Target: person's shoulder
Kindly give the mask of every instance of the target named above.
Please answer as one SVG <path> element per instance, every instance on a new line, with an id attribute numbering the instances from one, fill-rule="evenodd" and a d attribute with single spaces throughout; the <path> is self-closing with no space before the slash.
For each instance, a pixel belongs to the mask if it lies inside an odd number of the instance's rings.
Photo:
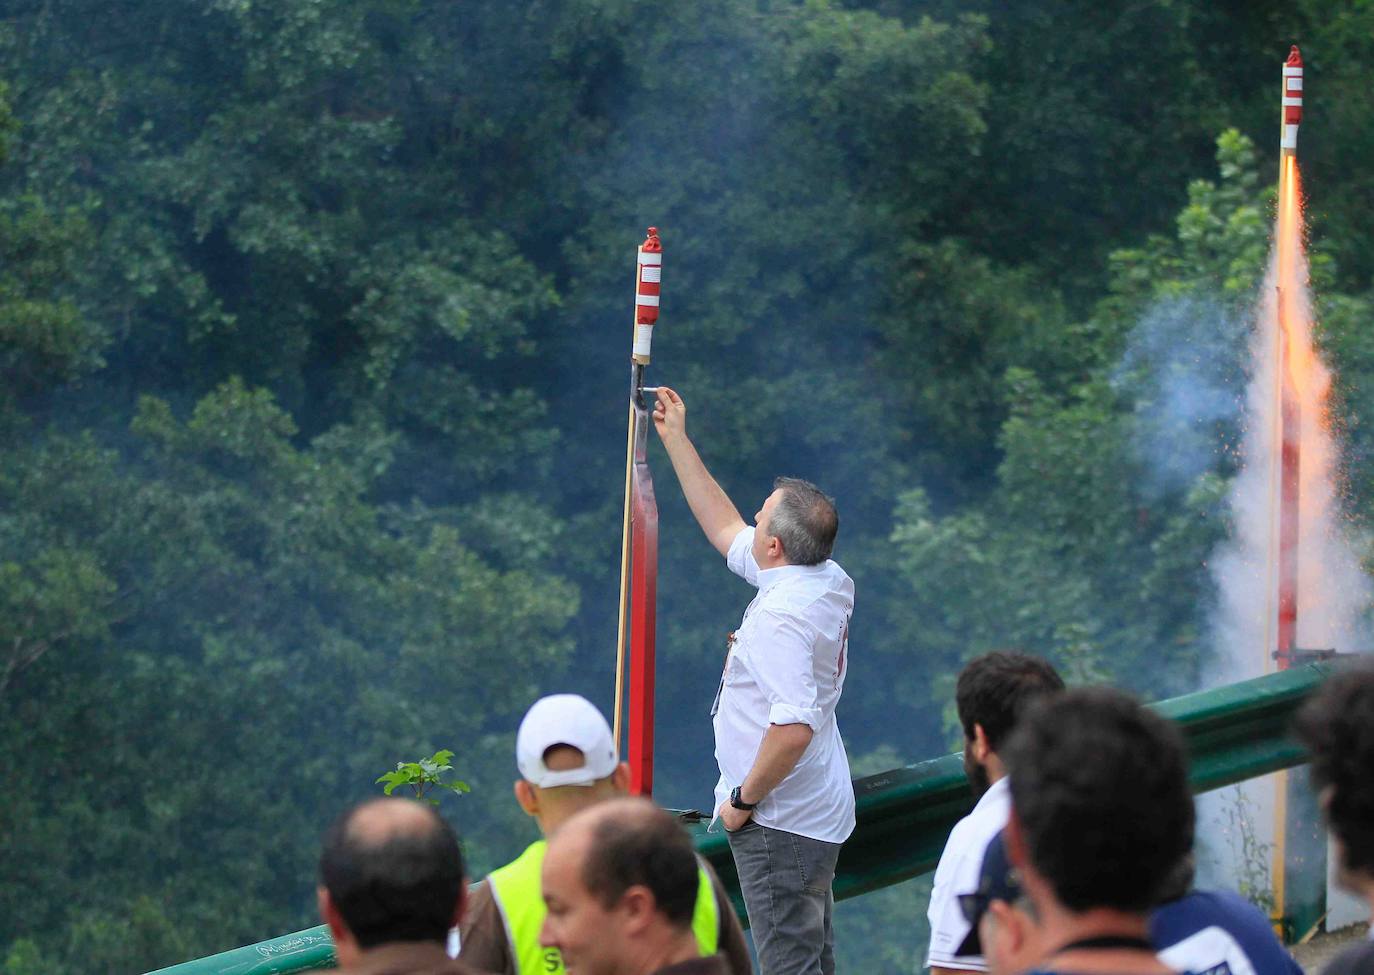
<path id="1" fill-rule="evenodd" d="M 1268 918 L 1260 909 L 1238 892 L 1218 889 L 1193 890 L 1179 899 L 1160 906 L 1151 917 L 1152 936 L 1161 939 L 1179 940 L 1190 932 L 1212 926 L 1218 927 L 1248 940 L 1247 944 L 1252 949 L 1261 944 L 1272 943 L 1277 946 Z"/>
<path id="2" fill-rule="evenodd" d="M 937 867 L 937 876 L 943 879 L 950 879 L 956 876 L 963 877 L 976 887 L 977 877 L 987 845 L 1006 824 L 1007 817 L 1005 813 L 999 817 L 995 808 L 976 808 L 955 824 L 948 836 Z"/>
<path id="3" fill-rule="evenodd" d="M 971 811 L 956 823 L 951 829 L 946 842 L 946 851 L 955 850 L 962 851 L 966 849 L 979 838 L 983 831 L 985 817 L 978 816 L 976 809 Z"/>
<path id="4" fill-rule="evenodd" d="M 1194 890 L 1189 896 L 1195 896 L 1212 903 L 1218 909 L 1249 917 L 1265 918 L 1264 913 L 1249 900 L 1237 891 L 1221 889 Z"/>
<path id="5" fill-rule="evenodd" d="M 459 928 L 465 931 L 471 928 L 477 920 L 483 918 L 486 912 L 494 907 L 495 899 L 490 879 L 484 879 L 468 887 L 464 916 Z"/>
<path id="6" fill-rule="evenodd" d="M 836 584 L 835 580 L 817 576 L 795 575 L 787 577 L 767 590 L 766 601 L 760 608 L 783 622 L 794 622 L 809 629 L 814 629 L 823 624 L 822 628 L 828 630 L 834 620 L 848 617 L 853 609 L 853 588 L 846 576 L 844 585 Z"/>
<path id="7" fill-rule="evenodd" d="M 832 559 L 828 559 L 821 564 L 824 570 L 823 576 L 830 591 L 842 593 L 852 599 L 855 589 L 855 582 L 839 563 Z"/>
<path id="8" fill-rule="evenodd" d="M 505 921 L 489 880 L 483 880 L 469 888 L 465 909 L 459 925 L 459 957 L 470 971 L 504 970 L 509 954 L 509 942 Z M 474 962 L 488 967 L 474 968 Z"/>
<path id="9" fill-rule="evenodd" d="M 442 967 L 435 969 L 433 975 L 494 975 L 476 968 L 460 959 L 449 959 L 447 964 Z"/>
<path id="10" fill-rule="evenodd" d="M 830 573 L 845 580 L 852 586 L 853 580 L 839 562 L 832 558 L 827 558 L 823 564 Z"/>
<path id="11" fill-rule="evenodd" d="M 1374 942 L 1363 941 L 1346 948 L 1333 957 L 1329 963 L 1321 970 L 1321 975 L 1372 975 L 1374 971 Z"/>
<path id="12" fill-rule="evenodd" d="M 1009 800 L 1005 803 L 999 802 L 997 796 L 993 796 L 989 802 L 980 802 L 951 829 L 946 845 L 946 850 L 953 849 L 967 852 L 981 864 L 983 854 L 988 844 L 1006 825 L 1009 817 Z"/>

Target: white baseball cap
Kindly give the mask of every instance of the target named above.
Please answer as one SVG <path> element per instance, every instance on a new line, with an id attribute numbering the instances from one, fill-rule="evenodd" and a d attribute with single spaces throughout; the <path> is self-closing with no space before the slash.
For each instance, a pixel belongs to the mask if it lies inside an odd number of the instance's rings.
<path id="1" fill-rule="evenodd" d="M 558 694 L 542 698 L 529 709 L 519 727 L 516 746 L 517 764 L 522 777 L 533 785 L 543 788 L 573 785 L 588 786 L 611 775 L 617 766 L 618 758 L 610 727 L 601 712 L 585 698 L 574 694 Z M 577 749 L 584 755 L 584 764 L 580 767 L 564 770 L 551 770 L 545 765 L 544 754 L 555 745 L 566 745 Z"/>

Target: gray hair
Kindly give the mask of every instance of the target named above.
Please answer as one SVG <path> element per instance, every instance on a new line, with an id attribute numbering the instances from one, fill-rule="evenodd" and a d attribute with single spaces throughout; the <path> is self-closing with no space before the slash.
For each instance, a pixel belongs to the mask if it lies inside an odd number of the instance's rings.
<path id="1" fill-rule="evenodd" d="M 809 482 L 793 477 L 778 477 L 774 483 L 774 488 L 782 493 L 770 517 L 767 533 L 780 540 L 787 563 L 797 565 L 812 565 L 821 563 L 830 557 L 838 529 L 838 516 L 833 499 Z"/>

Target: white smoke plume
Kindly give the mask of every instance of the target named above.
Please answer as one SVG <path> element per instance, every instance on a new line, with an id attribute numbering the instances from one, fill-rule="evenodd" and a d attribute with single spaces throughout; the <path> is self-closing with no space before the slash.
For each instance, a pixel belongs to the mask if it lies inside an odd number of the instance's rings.
<path id="1" fill-rule="evenodd" d="M 1218 605 L 1212 621 L 1214 654 L 1204 673 L 1207 687 L 1253 677 L 1275 669 L 1277 598 L 1277 469 L 1278 439 L 1276 262 L 1272 259 L 1256 309 L 1250 343 L 1251 369 L 1246 397 L 1241 466 L 1228 498 L 1233 533 L 1212 558 L 1211 567 L 1218 591 Z M 1332 374 L 1318 356 L 1312 355 L 1298 384 L 1301 403 L 1300 519 L 1297 646 L 1305 650 L 1332 649 L 1349 652 L 1370 649 L 1362 624 L 1370 603 L 1371 584 L 1361 569 L 1339 501 L 1339 454 L 1326 411 Z M 1287 294 L 1290 323 L 1299 343 L 1311 348 L 1312 303 L 1306 287 L 1298 286 Z M 1306 259 L 1300 256 L 1297 277 L 1306 282 Z"/>
<path id="2" fill-rule="evenodd" d="M 1278 462 L 1281 432 L 1278 413 L 1278 261 L 1273 255 L 1256 307 L 1249 344 L 1250 362 L 1241 447 L 1241 465 L 1227 498 L 1232 532 L 1210 561 L 1219 599 L 1212 618 L 1213 654 L 1203 674 L 1206 687 L 1259 676 L 1276 669 L 1278 582 Z M 1340 454 L 1327 414 L 1331 373 L 1319 357 L 1311 353 L 1292 357 L 1301 376 L 1296 384 L 1301 405 L 1297 649 L 1363 651 L 1370 648 L 1365 625 L 1371 597 L 1371 583 L 1361 570 L 1349 524 L 1340 511 Z M 1281 779 L 1269 775 L 1198 799 L 1199 874 L 1207 884 L 1238 889 L 1263 905 L 1274 873 L 1271 860 L 1275 842 L 1275 798 Z M 1298 250 L 1293 277 L 1284 290 L 1289 323 L 1297 347 L 1313 350 L 1313 309 L 1307 282 L 1306 256 Z M 1348 923 L 1355 918 L 1350 900 L 1331 888 L 1329 924 Z"/>

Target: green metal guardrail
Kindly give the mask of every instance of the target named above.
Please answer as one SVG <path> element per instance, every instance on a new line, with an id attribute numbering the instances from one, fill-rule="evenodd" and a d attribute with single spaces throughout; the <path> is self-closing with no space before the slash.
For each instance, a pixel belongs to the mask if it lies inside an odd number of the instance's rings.
<path id="1" fill-rule="evenodd" d="M 960 755 L 954 754 L 855 780 L 857 827 L 841 853 L 834 884 L 836 899 L 856 896 L 933 870 L 951 828 L 973 806 Z M 1298 706 L 1331 670 L 1332 664 L 1318 663 L 1158 703 L 1155 708 L 1182 726 L 1191 752 L 1191 782 L 1195 792 L 1204 792 L 1303 763 L 1305 755 L 1287 731 Z M 285 975 L 333 966 L 333 944 L 326 927 L 320 926 L 163 969 L 153 975 Z M 694 827 L 697 849 L 713 864 L 734 900 L 737 912 L 744 918 L 735 869 L 725 836 Z"/>

